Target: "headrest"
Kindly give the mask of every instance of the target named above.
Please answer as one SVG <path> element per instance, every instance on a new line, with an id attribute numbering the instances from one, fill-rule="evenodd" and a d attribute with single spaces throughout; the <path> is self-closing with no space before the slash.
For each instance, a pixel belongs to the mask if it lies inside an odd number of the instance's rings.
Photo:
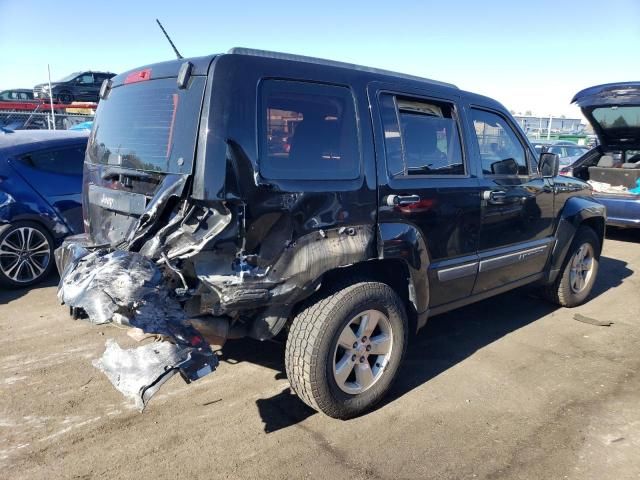
<path id="1" fill-rule="evenodd" d="M 603 155 L 600 159 L 597 164 L 598 167 L 606 168 L 610 168 L 614 166 L 614 161 L 613 157 L 608 155 Z"/>

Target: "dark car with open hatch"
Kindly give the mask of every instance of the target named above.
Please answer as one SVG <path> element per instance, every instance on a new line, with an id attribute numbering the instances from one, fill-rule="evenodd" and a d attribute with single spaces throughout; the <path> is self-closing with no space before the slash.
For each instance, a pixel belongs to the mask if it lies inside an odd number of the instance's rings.
<path id="1" fill-rule="evenodd" d="M 507 110 L 497 102 L 441 82 L 369 68 L 299 56 L 235 48 L 226 54 L 178 60 L 143 67 L 105 81 L 86 155 L 84 192 L 86 235 L 68 239 L 55 255 L 62 278 L 58 295 L 74 315 L 96 323 L 117 322 L 166 339 L 125 351 L 111 340 L 97 365 L 120 391 L 135 400 L 140 409 L 167 378 L 178 371 L 188 383 L 214 370 L 218 360 L 209 345 L 244 336 L 262 340 L 286 336 L 285 366 L 292 388 L 306 404 L 331 416 L 345 419 L 364 412 L 381 399 L 400 370 L 408 340 L 434 315 L 534 282 L 558 305 L 572 307 L 586 301 L 596 277 L 605 228 L 605 209 L 593 200 L 587 184 L 577 179 L 558 176 L 558 156 L 550 154 L 537 155 Z"/>
<path id="2" fill-rule="evenodd" d="M 616 83 L 592 86 L 577 93 L 571 101 L 580 107 L 584 115 L 593 127 L 599 142 L 598 146 L 589 151 L 571 164 L 559 170 L 562 175 L 572 176 L 591 183 L 594 189 L 594 198 L 607 208 L 607 226 L 640 228 L 640 81 Z"/>

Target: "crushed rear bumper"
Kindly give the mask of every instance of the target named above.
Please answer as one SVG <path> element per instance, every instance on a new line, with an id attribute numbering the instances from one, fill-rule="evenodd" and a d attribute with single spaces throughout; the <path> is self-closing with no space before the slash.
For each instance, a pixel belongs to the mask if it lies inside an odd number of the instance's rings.
<path id="1" fill-rule="evenodd" d="M 55 253 L 56 263 L 61 275 L 58 291 L 58 298 L 62 304 L 68 305 L 74 318 L 83 318 L 95 324 L 116 323 L 136 328 L 160 340 L 133 349 L 123 350 L 112 340 L 107 341 L 105 353 L 93 365 L 105 373 L 114 386 L 126 396 L 132 399 L 141 411 L 148 401 L 164 382 L 178 372 L 187 383 L 194 381 L 214 371 L 218 364 L 217 357 L 201 334 L 187 322 L 187 318 L 174 293 L 166 286 L 162 273 L 156 264 L 148 258 L 138 253 L 106 249 L 90 249 L 85 236 L 69 238 Z"/>

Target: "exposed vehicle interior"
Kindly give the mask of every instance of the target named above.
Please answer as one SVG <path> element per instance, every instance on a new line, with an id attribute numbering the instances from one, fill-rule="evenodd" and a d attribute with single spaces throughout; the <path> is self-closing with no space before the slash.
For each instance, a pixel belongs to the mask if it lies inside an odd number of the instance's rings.
<path id="1" fill-rule="evenodd" d="M 608 183 L 612 185 L 622 185 L 633 189 L 636 185 L 636 181 L 640 176 L 640 150 L 628 150 L 626 151 L 613 151 L 597 152 L 583 163 L 574 173 L 575 176 L 584 180 L 591 180 Z"/>

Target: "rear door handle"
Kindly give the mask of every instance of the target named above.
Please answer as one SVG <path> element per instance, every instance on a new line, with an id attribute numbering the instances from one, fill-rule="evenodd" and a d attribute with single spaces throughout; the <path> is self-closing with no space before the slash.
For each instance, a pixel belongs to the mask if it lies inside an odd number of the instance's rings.
<path id="1" fill-rule="evenodd" d="M 486 190 L 482 192 L 482 197 L 484 201 L 485 199 L 488 203 L 497 204 L 503 204 L 506 202 L 507 194 L 505 191 L 497 190 Z"/>
<path id="2" fill-rule="evenodd" d="M 389 206 L 404 206 L 417 203 L 421 200 L 420 196 L 415 194 L 409 195 L 388 195 L 386 198 L 386 204 Z"/>

